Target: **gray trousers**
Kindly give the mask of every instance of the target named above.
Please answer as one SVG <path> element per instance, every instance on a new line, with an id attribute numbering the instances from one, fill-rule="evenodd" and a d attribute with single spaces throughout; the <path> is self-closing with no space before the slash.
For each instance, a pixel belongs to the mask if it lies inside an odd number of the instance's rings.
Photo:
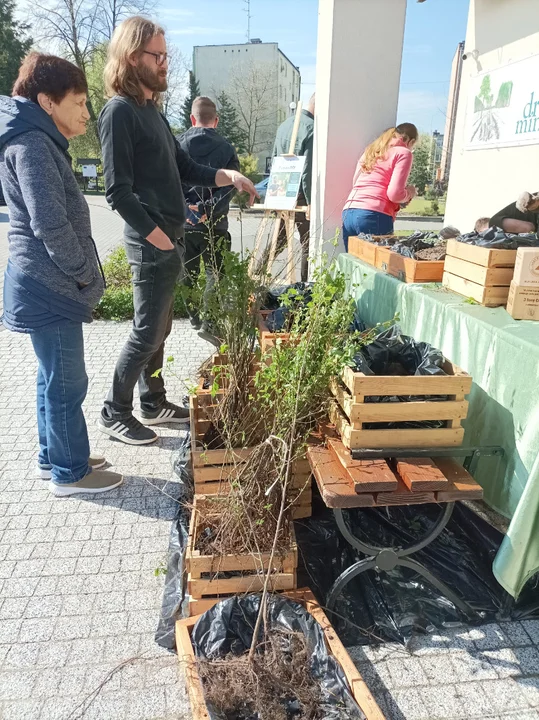
<path id="1" fill-rule="evenodd" d="M 111 389 L 104 404 L 103 414 L 109 419 L 122 420 L 132 415 L 134 387 L 138 381 L 141 409 L 154 412 L 164 404 L 166 397 L 164 382 L 161 374 L 154 378 L 155 373 L 163 367 L 165 341 L 171 331 L 173 315 L 174 293 L 182 269 L 184 253 L 184 239 L 173 240 L 174 250 L 162 251 L 143 238 L 134 239 L 125 237 L 126 254 L 131 268 L 133 284 L 134 318 L 131 332 L 116 364 Z"/>

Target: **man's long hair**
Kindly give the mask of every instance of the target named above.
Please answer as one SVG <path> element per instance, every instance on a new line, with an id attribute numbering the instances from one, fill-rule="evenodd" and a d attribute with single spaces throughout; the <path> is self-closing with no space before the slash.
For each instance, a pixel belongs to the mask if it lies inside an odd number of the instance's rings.
<path id="1" fill-rule="evenodd" d="M 139 16 L 133 16 L 121 23 L 115 30 L 108 48 L 107 61 L 104 72 L 104 76 L 106 93 L 109 98 L 118 95 L 133 98 L 140 106 L 145 105 L 145 98 L 136 67 L 129 62 L 130 58 L 141 54 L 151 39 L 157 35 L 165 33 L 163 28 L 146 18 Z M 152 99 L 157 103 L 160 99 L 160 93 L 155 92 Z"/>

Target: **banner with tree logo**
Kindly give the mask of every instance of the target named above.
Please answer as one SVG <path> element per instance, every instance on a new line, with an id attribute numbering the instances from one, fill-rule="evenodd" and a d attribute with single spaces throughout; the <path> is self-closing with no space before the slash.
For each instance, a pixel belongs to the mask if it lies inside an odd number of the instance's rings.
<path id="1" fill-rule="evenodd" d="M 471 79 L 468 101 L 466 125 L 466 149 L 476 149 L 539 144 L 539 54 L 520 61 L 482 73 Z"/>

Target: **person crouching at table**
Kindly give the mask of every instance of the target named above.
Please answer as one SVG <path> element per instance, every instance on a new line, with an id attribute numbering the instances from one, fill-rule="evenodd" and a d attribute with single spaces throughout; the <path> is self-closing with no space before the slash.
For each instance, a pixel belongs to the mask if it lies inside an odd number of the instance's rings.
<path id="1" fill-rule="evenodd" d="M 408 204 L 417 194 L 416 188 L 408 183 L 413 161 L 412 149 L 418 138 L 418 129 L 412 123 L 404 123 L 387 130 L 368 146 L 358 163 L 353 182 L 353 188 L 344 207 L 342 218 L 343 222 L 343 237 L 346 253 L 348 249 L 348 238 L 362 233 L 376 235 L 388 235 L 393 233 L 395 218 L 402 205 Z"/>
<path id="2" fill-rule="evenodd" d="M 89 114 L 86 107 L 88 85 L 80 68 L 61 58 L 34 52 L 23 61 L 11 97 L 0 97 L 0 178 L 10 216 L 10 228 L 8 232 L 9 258 L 5 274 L 3 323 L 8 329 L 30 335 L 37 361 L 37 422 L 40 448 L 36 474 L 49 482 L 49 489 L 56 496 L 104 492 L 121 485 L 122 475 L 102 469 L 106 458 L 90 454 L 88 434 L 82 407 L 88 384 L 84 360 L 83 322 L 91 322 L 93 309 L 103 294 L 104 280 L 91 231 L 89 208 L 75 178 L 68 153 L 69 139 L 85 133 Z"/>

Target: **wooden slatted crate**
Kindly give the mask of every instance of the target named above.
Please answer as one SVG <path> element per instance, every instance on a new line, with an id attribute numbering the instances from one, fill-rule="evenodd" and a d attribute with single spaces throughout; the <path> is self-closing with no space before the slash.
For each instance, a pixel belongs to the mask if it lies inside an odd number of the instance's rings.
<path id="1" fill-rule="evenodd" d="M 468 244 L 453 239 L 448 241 L 443 284 L 456 293 L 473 299 L 477 302 L 487 307 L 496 307 L 507 303 L 510 284 L 513 277 L 517 250 L 493 249 Z"/>
<path id="2" fill-rule="evenodd" d="M 327 647 L 344 672 L 350 689 L 357 703 L 363 712 L 367 720 L 384 720 L 384 716 L 369 689 L 341 642 L 331 624 L 312 593 L 308 588 L 304 588 L 283 593 L 292 600 L 301 603 L 318 623 L 322 629 Z M 204 694 L 191 639 L 191 633 L 200 616 L 176 621 L 176 642 L 178 657 L 186 678 L 186 683 L 192 711 L 193 720 L 209 720 L 209 715 L 204 698 Z"/>
<path id="3" fill-rule="evenodd" d="M 284 332 L 278 332 L 270 331 L 266 321 L 266 319 L 272 311 L 260 311 L 259 316 L 259 342 L 262 354 L 264 355 L 268 350 L 275 346 L 277 340 L 286 343 L 290 340 L 290 333 Z"/>
<path id="4" fill-rule="evenodd" d="M 196 494 L 191 516 L 188 541 L 185 558 L 186 570 L 188 574 L 188 586 L 190 615 L 200 612 L 201 606 L 197 601 L 204 601 L 205 607 L 210 597 L 216 602 L 220 597 L 234 594 L 259 591 L 263 589 L 264 581 L 264 573 L 269 567 L 270 553 L 250 553 L 242 555 L 229 555 L 221 556 L 203 555 L 196 549 L 200 533 L 204 529 L 201 523 L 200 508 L 210 506 L 208 497 Z M 287 590 L 296 588 L 296 574 L 298 554 L 293 524 L 291 525 L 290 549 L 283 555 L 276 556 L 274 560 L 273 573 L 270 579 L 271 590 Z M 220 573 L 238 572 L 238 576 L 226 578 L 218 577 Z"/>
<path id="5" fill-rule="evenodd" d="M 332 380 L 331 389 L 336 401 L 330 405 L 330 419 L 337 429 L 346 447 L 353 449 L 368 448 L 378 449 L 388 447 L 433 447 L 459 445 L 463 442 L 464 430 L 460 424 L 467 417 L 468 403 L 464 398 L 471 390 L 472 377 L 446 360 L 443 368 L 447 375 L 419 376 L 368 376 L 346 367 L 341 378 Z M 411 429 L 367 429 L 363 426 L 368 423 L 416 422 L 429 421 L 445 421 L 446 426 L 438 429 L 425 428 Z M 424 400 L 408 402 L 369 403 L 365 399 L 374 396 L 425 396 Z M 447 401 L 428 400 L 428 396 L 449 396 Z"/>
<path id="6" fill-rule="evenodd" d="M 354 236 L 349 238 L 349 253 L 361 259 L 371 265 L 407 283 L 418 283 L 441 282 L 444 270 L 444 261 L 416 260 L 401 255 L 393 251 L 387 246 L 380 244 L 384 240 L 383 236 L 373 238 L 376 242 L 370 242 Z"/>

